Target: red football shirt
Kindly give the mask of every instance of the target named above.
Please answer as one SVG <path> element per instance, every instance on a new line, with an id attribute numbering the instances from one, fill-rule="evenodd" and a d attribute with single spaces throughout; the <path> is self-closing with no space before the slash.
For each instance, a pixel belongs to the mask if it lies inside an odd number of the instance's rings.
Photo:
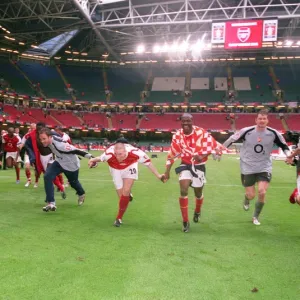
<path id="1" fill-rule="evenodd" d="M 12 137 L 11 137 L 7 134 L 6 134 L 2 136 L 2 142 L 4 145 L 4 151 L 7 152 L 17 152 L 18 150 L 18 145 L 20 144 L 21 140 L 19 136 L 15 135 Z"/>

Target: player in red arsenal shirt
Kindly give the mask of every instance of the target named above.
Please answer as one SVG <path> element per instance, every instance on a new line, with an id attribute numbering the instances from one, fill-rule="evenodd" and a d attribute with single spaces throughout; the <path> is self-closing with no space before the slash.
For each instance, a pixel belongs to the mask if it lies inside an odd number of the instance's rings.
<path id="1" fill-rule="evenodd" d="M 9 168 L 15 167 L 16 175 L 16 183 L 19 184 L 20 180 L 20 171 L 19 162 L 21 161 L 19 148 L 18 147 L 21 141 L 20 137 L 18 135 L 14 134 L 14 128 L 10 127 L 12 128 L 8 128 L 8 133 L 3 135 L 2 138 L 2 151 L 6 152 L 6 158 L 5 156 L 6 162 L 6 166 Z"/>
<path id="2" fill-rule="evenodd" d="M 179 174 L 180 194 L 179 202 L 183 221 L 183 232 L 188 232 L 190 227 L 188 215 L 188 190 L 190 186 L 194 189 L 195 199 L 195 207 L 193 221 L 197 223 L 200 217 L 202 204 L 204 199 L 203 194 L 203 188 L 206 181 L 205 176 L 205 164 L 209 155 L 218 147 L 217 143 L 211 135 L 202 128 L 193 125 L 193 116 L 185 112 L 181 118 L 182 129 L 178 130 L 173 136 L 172 141 L 171 148 L 168 154 L 165 173 L 165 178 L 167 181 L 170 177 L 170 171 L 175 159 L 181 157 L 181 165 L 175 169 L 176 173 Z"/>
<path id="3" fill-rule="evenodd" d="M 141 163 L 148 167 L 148 168 L 156 177 L 164 182 L 164 175 L 159 174 L 146 153 L 139 149 L 134 147 L 127 143 L 121 143 L 117 141 L 117 143 L 110 146 L 101 156 L 94 158 L 90 159 L 89 163 L 89 167 L 95 167 L 98 162 L 107 162 L 109 165 L 110 172 L 113 178 L 113 180 L 119 199 L 119 210 L 114 223 L 114 226 L 119 227 L 122 223 L 122 219 L 130 200 L 130 195 L 131 191 L 134 181 L 138 179 L 138 163 Z"/>

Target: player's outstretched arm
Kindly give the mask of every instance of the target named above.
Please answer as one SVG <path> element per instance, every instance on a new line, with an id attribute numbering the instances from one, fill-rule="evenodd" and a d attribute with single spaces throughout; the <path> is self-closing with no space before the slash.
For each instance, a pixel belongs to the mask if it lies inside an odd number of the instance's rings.
<path id="1" fill-rule="evenodd" d="M 147 166 L 150 171 L 160 180 L 163 182 L 167 181 L 165 179 L 165 174 L 159 174 L 159 173 L 153 164 L 150 162 Z"/>

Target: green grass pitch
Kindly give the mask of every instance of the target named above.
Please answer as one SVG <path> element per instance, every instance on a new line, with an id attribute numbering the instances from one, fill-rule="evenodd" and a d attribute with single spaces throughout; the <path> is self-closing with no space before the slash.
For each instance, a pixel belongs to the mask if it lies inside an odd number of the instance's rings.
<path id="1" fill-rule="evenodd" d="M 235 157 L 224 157 L 221 162 L 209 161 L 207 167 L 207 183 L 204 193 L 205 197 L 201 221 L 197 224 L 191 223 L 191 231 L 185 235 L 181 230 L 181 217 L 178 203 L 179 187 L 175 173 L 167 184 L 162 184 L 143 166 L 139 166 L 140 174 L 133 190 L 134 198 L 123 219 L 124 224 L 120 229 L 112 226 L 117 211 L 118 199 L 106 164 L 99 164 L 98 168 L 88 170 L 86 158 L 81 161 L 80 179 L 86 191 L 86 203 L 78 208 L 75 192 L 68 187 L 66 200 L 62 200 L 57 192 L 58 211 L 45 213 L 41 210 L 45 198 L 42 180 L 38 189 L 24 187 L 25 175 L 22 169 L 21 185 L 15 185 L 15 175 L 13 170 L 0 171 L 0 299 L 10 300 L 15 299 L 69 299 L 73 300 L 82 299 L 190 299 L 225 300 L 246 299 L 298 299 L 300 294 L 299 274 L 300 264 L 298 253 L 300 246 L 300 236 L 299 225 L 300 207 L 289 203 L 288 198 L 295 185 L 295 169 L 280 162 L 274 162 L 273 179 L 261 217 L 261 226 L 252 226 L 251 219 L 254 203 L 251 203 L 251 210 L 246 212 L 242 210 L 243 189 L 240 183 L 239 162 Z M 160 172 L 164 171 L 165 154 L 158 154 L 158 159 L 152 160 Z M 194 206 L 194 198 L 191 189 L 189 210 L 191 219 Z"/>

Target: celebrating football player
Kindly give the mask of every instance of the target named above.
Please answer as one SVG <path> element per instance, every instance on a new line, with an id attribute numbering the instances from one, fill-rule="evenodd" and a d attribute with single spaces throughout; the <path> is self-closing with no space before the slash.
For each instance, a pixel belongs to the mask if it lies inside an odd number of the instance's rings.
<path id="1" fill-rule="evenodd" d="M 181 157 L 181 165 L 175 169 L 176 174 L 179 174 L 180 194 L 179 202 L 183 221 L 183 232 L 188 232 L 190 227 L 188 212 L 188 190 L 190 186 L 194 189 L 195 199 L 195 207 L 193 220 L 196 224 L 198 222 L 201 214 L 201 209 L 204 198 L 203 193 L 204 183 L 206 182 L 205 175 L 205 164 L 210 154 L 212 154 L 217 147 L 217 143 L 211 135 L 203 129 L 193 125 L 193 116 L 185 112 L 181 118 L 182 129 L 178 130 L 173 136 L 172 141 L 171 148 L 168 154 L 165 175 L 166 181 L 170 176 L 170 170 L 176 158 Z"/>
<path id="2" fill-rule="evenodd" d="M 128 206 L 131 196 L 130 196 L 134 181 L 138 179 L 138 163 L 141 163 L 148 167 L 148 168 L 156 177 L 164 182 L 164 175 L 159 174 L 146 153 L 139 149 L 134 147 L 127 143 L 123 143 L 127 141 L 123 139 L 121 143 L 119 139 L 115 144 L 114 144 L 109 147 L 101 156 L 94 158 L 90 159 L 89 163 L 89 167 L 95 167 L 97 162 L 108 162 L 109 167 L 118 196 L 119 200 L 119 210 L 114 223 L 114 226 L 119 227 L 122 223 L 122 219 L 125 212 Z"/>
<path id="3" fill-rule="evenodd" d="M 287 157 L 290 153 L 289 148 L 281 134 L 276 130 L 270 127 L 267 127 L 268 121 L 268 112 L 264 110 L 259 111 L 255 120 L 256 125 L 244 128 L 239 131 L 230 137 L 224 142 L 223 146 L 228 147 L 233 143 L 239 140 L 243 142 L 240 153 L 240 161 L 241 177 L 242 183 L 245 188 L 245 196 L 243 206 L 245 211 L 249 211 L 250 200 L 254 199 L 256 191 L 255 190 L 255 185 L 257 182 L 258 188 L 258 200 L 255 204 L 255 209 L 252 219 L 253 225 L 260 225 L 258 218 L 264 206 L 266 194 L 272 175 L 272 164 L 271 153 L 275 144 L 282 149 Z"/>

